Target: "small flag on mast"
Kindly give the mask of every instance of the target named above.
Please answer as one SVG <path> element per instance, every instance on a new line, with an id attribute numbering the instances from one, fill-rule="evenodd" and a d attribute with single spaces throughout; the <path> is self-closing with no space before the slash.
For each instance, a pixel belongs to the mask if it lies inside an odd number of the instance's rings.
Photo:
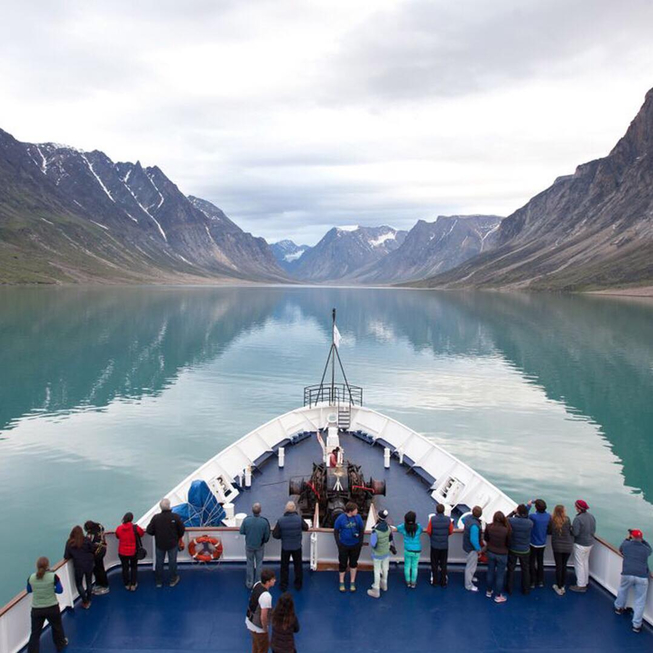
<path id="1" fill-rule="evenodd" d="M 333 341 L 336 347 L 339 348 L 340 343 L 341 339 L 341 336 L 338 329 L 336 325 L 334 323 L 333 330 Z"/>

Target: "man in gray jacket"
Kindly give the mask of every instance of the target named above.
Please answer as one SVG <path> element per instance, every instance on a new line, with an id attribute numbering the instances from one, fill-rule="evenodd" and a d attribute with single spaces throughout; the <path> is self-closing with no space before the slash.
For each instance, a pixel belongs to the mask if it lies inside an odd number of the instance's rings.
<path id="1" fill-rule="evenodd" d="M 572 524 L 572 533 L 574 537 L 573 556 L 574 554 L 574 566 L 577 580 L 576 584 L 570 587 L 571 591 L 583 593 L 587 591 L 589 580 L 589 559 L 592 547 L 595 539 L 596 523 L 594 516 L 589 513 L 589 506 L 584 500 L 580 499 L 575 502 L 577 514 Z"/>
<path id="2" fill-rule="evenodd" d="M 270 537 L 270 526 L 269 522 L 265 517 L 261 516 L 261 503 L 255 503 L 252 507 L 252 515 L 245 518 L 240 527 L 240 534 L 245 535 L 246 559 L 246 587 L 251 590 L 253 586 L 260 581 L 264 552 L 264 546 L 268 541 Z"/>
<path id="3" fill-rule="evenodd" d="M 614 605 L 616 614 L 624 614 L 629 591 L 632 586 L 634 595 L 632 628 L 635 633 L 641 632 L 644 612 L 646 602 L 650 571 L 648 565 L 648 560 L 652 552 L 651 546 L 644 540 L 642 531 L 635 529 L 629 531 L 629 535 L 620 546 L 620 551 L 623 556 L 623 563 L 620 587 Z"/>

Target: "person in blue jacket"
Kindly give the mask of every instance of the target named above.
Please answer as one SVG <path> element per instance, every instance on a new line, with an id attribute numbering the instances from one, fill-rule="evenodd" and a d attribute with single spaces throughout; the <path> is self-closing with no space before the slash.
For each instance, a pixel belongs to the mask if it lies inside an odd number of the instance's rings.
<path id="1" fill-rule="evenodd" d="M 345 513 L 339 515 L 334 524 L 334 535 L 338 547 L 339 557 L 339 588 L 341 592 L 345 592 L 345 576 L 348 568 L 350 572 L 350 592 L 356 592 L 356 578 L 358 562 L 364 537 L 364 525 L 362 519 L 358 513 L 358 505 L 353 502 L 348 502 L 345 507 Z"/>
<path id="2" fill-rule="evenodd" d="M 540 587 L 544 587 L 544 556 L 547 540 L 547 533 L 551 519 L 551 515 L 547 511 L 547 503 L 542 499 L 530 500 L 526 505 L 530 512 L 532 505 L 535 505 L 536 511 L 528 516 L 533 525 L 531 532 L 530 547 L 530 588 Z"/>
<path id="3" fill-rule="evenodd" d="M 482 527 L 481 523 L 482 509 L 480 506 L 475 506 L 472 510 L 471 514 L 466 516 L 463 521 L 464 528 L 463 541 L 463 549 L 467 555 L 464 576 L 464 585 L 466 590 L 474 592 L 478 592 L 478 588 L 473 582 L 474 577 L 477 568 L 479 556 L 482 550 L 481 539 Z"/>

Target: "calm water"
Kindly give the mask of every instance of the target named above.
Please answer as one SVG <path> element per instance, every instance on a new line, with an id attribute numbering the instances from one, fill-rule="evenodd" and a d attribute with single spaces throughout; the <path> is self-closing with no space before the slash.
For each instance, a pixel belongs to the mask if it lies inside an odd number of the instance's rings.
<path id="1" fill-rule="evenodd" d="M 600 534 L 617 543 L 628 526 L 653 532 L 653 303 L 603 298 L 488 294 L 456 294 L 419 291 L 261 288 L 123 288 L 115 289 L 0 289 L 0 605 L 20 589 L 38 554 L 59 560 L 69 527 L 92 517 L 113 528 L 127 509 L 139 515 L 206 459 L 262 422 L 301 404 L 303 386 L 318 382 L 328 350 L 330 307 L 338 307 L 342 357 L 351 382 L 365 387 L 366 404 L 396 418 L 451 450 L 517 500 L 542 496 L 551 504 L 586 498 L 598 518 Z"/>

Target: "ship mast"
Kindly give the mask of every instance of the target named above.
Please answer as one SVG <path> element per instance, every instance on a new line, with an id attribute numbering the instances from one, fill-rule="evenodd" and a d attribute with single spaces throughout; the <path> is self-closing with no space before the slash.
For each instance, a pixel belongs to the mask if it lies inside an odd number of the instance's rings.
<path id="1" fill-rule="evenodd" d="M 318 397 L 323 397 L 325 387 L 324 383 L 329 366 L 331 363 L 331 382 L 330 387 L 327 386 L 329 393 L 329 404 L 333 406 L 339 399 L 335 381 L 335 366 L 337 361 L 344 380 L 344 389 L 342 400 L 348 399 L 351 404 L 355 403 L 350 385 L 349 385 L 338 350 L 341 337 L 336 325 L 336 309 L 332 308 L 332 340 L 329 352 L 319 387 Z"/>

